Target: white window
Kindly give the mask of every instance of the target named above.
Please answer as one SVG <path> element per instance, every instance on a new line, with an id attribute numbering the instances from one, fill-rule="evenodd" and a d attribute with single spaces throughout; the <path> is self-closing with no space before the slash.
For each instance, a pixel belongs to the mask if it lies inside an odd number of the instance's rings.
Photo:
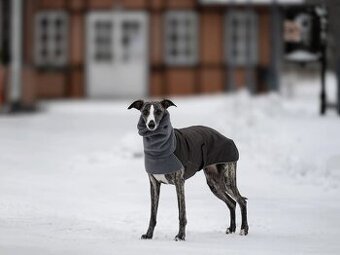
<path id="1" fill-rule="evenodd" d="M 193 65 L 197 63 L 198 57 L 198 17 L 196 13 L 192 11 L 170 11 L 165 14 L 165 60 L 167 64 L 172 65 Z"/>
<path id="2" fill-rule="evenodd" d="M 235 66 L 239 66 L 256 65 L 258 61 L 258 27 L 257 16 L 255 12 L 246 10 L 247 11 L 243 11 L 234 10 L 228 12 L 225 21 L 226 19 L 226 41 L 227 45 L 226 58 L 228 64 Z"/>
<path id="3" fill-rule="evenodd" d="M 62 11 L 45 11 L 37 14 L 35 20 L 35 62 L 37 66 L 46 67 L 62 67 L 67 64 L 68 48 L 67 46 L 68 42 L 68 17 L 66 12 Z"/>
<path id="4" fill-rule="evenodd" d="M 94 31 L 95 56 L 94 56 L 97 62 L 108 62 L 112 61 L 113 57 L 113 23 L 111 19 L 107 20 L 99 20 L 94 23 Z"/>

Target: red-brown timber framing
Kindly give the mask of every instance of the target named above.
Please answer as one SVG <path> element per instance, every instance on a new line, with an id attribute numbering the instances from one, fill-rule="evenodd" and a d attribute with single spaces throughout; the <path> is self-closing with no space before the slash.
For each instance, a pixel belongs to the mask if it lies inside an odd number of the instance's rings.
<path id="1" fill-rule="evenodd" d="M 228 90 L 228 66 L 225 60 L 226 41 L 224 37 L 225 31 L 225 14 L 230 6 L 226 5 L 203 5 L 197 0 L 90 0 L 26 0 L 24 10 L 24 31 L 23 82 L 24 100 L 30 101 L 43 98 L 81 98 L 86 97 L 85 49 L 86 45 L 85 36 L 86 32 L 85 21 L 87 13 L 96 10 L 111 10 L 116 7 L 123 10 L 143 10 L 149 13 L 149 89 L 149 96 L 182 95 L 187 95 L 203 93 L 214 93 Z M 51 69 L 47 70 L 38 68 L 34 65 L 34 18 L 36 13 L 43 10 L 61 10 L 66 10 L 69 15 L 69 58 L 67 67 L 62 69 Z M 164 57 L 164 13 L 169 10 L 193 10 L 199 14 L 199 52 L 198 63 L 194 66 L 187 66 L 173 67 L 165 64 Z M 270 37 L 270 15 L 269 6 L 252 6 L 259 18 L 258 29 L 258 45 L 259 59 L 256 70 L 265 70 L 269 68 L 271 56 Z M 237 88 L 245 86 L 246 72 L 244 68 L 234 68 L 234 81 Z M 256 83 L 256 91 L 264 91 L 267 87 L 265 80 L 255 71 Z M 232 8 L 244 8 L 244 6 L 233 5 Z"/>

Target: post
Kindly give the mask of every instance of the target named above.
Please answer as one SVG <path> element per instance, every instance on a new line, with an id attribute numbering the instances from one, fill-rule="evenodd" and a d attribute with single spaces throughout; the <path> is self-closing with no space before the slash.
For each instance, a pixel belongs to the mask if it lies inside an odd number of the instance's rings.
<path id="1" fill-rule="evenodd" d="M 8 92 L 7 96 L 10 107 L 13 111 L 13 107 L 20 105 L 21 95 L 22 90 L 21 85 L 21 76 L 22 54 L 22 0 L 11 0 L 11 33 L 10 37 L 11 41 L 10 49 L 11 53 L 10 76 L 10 83 L 9 87 L 7 91 Z"/>
<path id="2" fill-rule="evenodd" d="M 321 54 L 322 54 L 321 59 L 321 92 L 320 97 L 321 101 L 320 110 L 321 115 L 324 115 L 326 110 L 327 105 L 327 101 L 325 87 L 326 70 L 327 62 L 326 51 L 326 47 L 322 45 L 322 49 Z"/>
<path id="3" fill-rule="evenodd" d="M 336 68 L 337 84 L 337 108 L 338 114 L 340 117 L 340 57 L 338 57 L 336 61 Z"/>
<path id="4" fill-rule="evenodd" d="M 2 49 L 2 41 L 3 31 L 2 33 L 3 25 L 3 2 L 4 1 L 0 0 L 0 53 Z M 2 57 L 1 55 L 0 57 Z"/>

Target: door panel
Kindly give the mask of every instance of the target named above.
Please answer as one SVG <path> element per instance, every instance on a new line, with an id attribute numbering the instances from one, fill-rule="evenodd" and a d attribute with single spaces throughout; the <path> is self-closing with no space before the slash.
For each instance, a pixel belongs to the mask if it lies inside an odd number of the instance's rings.
<path id="1" fill-rule="evenodd" d="M 148 64 L 147 55 L 147 37 L 148 33 L 147 28 L 147 14 L 142 12 L 94 12 L 89 14 L 87 21 L 88 34 L 87 37 L 87 95 L 92 98 L 140 97 L 145 96 L 146 93 Z"/>

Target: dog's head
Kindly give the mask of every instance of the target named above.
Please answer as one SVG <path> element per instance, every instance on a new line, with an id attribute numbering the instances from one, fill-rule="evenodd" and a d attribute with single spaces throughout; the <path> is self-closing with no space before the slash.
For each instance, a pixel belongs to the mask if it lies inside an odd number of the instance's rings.
<path id="1" fill-rule="evenodd" d="M 153 131 L 157 129 L 159 124 L 162 119 L 167 108 L 171 106 L 176 106 L 172 101 L 167 99 L 163 99 L 162 101 L 150 101 L 145 102 L 142 100 L 138 100 L 133 102 L 128 108 L 129 109 L 135 108 L 136 109 L 140 111 L 143 119 L 148 130 Z"/>

